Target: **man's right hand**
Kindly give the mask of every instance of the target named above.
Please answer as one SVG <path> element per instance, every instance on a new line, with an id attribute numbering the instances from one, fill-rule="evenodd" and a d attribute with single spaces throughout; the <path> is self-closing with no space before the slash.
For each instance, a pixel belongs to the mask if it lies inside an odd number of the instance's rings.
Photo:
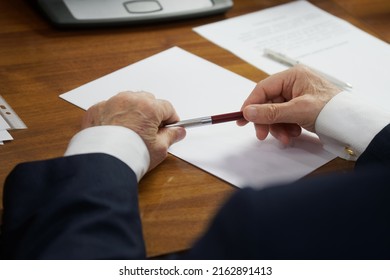
<path id="1" fill-rule="evenodd" d="M 270 132 L 276 138 L 284 144 L 288 144 L 292 137 L 298 137 L 301 133 L 301 127 L 313 132 L 315 132 L 315 123 L 318 116 L 321 111 L 326 104 L 330 100 L 342 90 L 340 89 L 317 74 L 311 71 L 306 67 L 298 65 L 288 70 L 273 75 L 259 82 L 242 106 L 241 110 L 243 111 L 245 120 L 237 121 L 238 125 L 244 125 L 252 121 L 255 125 L 257 139 L 264 140 Z"/>

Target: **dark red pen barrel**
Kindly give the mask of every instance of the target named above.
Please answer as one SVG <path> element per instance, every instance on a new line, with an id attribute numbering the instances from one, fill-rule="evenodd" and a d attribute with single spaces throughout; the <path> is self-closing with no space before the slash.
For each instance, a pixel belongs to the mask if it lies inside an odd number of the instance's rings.
<path id="1" fill-rule="evenodd" d="M 243 118 L 243 114 L 240 110 L 240 112 L 226 113 L 228 114 L 215 115 L 211 117 L 212 121 L 212 124 L 222 123 L 225 122 L 237 120 Z"/>

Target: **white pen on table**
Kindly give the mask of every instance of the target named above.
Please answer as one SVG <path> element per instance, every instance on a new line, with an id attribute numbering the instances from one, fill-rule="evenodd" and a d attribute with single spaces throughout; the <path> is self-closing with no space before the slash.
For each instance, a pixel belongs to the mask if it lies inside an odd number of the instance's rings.
<path id="1" fill-rule="evenodd" d="M 276 61 L 286 65 L 289 66 L 294 66 L 298 64 L 305 65 L 299 61 L 289 57 L 281 53 L 276 52 L 267 48 L 265 49 L 264 50 L 264 54 L 270 58 Z M 346 82 L 342 81 L 319 70 L 318 70 L 306 65 L 309 68 L 315 72 L 322 76 L 330 82 L 339 87 L 345 90 L 350 90 L 352 89 L 352 85 Z"/>

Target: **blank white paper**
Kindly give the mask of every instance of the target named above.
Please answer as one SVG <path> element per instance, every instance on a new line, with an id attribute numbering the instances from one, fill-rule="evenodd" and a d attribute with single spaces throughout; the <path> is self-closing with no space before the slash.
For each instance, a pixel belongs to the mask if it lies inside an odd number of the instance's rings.
<path id="1" fill-rule="evenodd" d="M 62 98 L 84 109 L 88 108 L 98 102 L 109 98 L 119 92 L 127 90 L 136 91 L 143 90 L 153 93 L 157 98 L 169 100 L 173 104 L 181 119 L 198 117 L 238 111 L 244 101 L 256 84 L 249 80 L 183 50 L 178 47 L 174 47 L 136 63 L 61 95 Z M 277 140 L 270 136 L 264 141 L 258 141 L 251 123 L 244 127 L 239 127 L 233 122 L 187 129 L 187 135 L 185 139 L 171 147 L 168 152 L 238 187 L 251 186 L 260 188 L 274 183 L 294 181 L 309 173 L 335 157 L 331 153 L 325 151 L 316 136 L 306 131 L 289 147 L 282 147 Z"/>

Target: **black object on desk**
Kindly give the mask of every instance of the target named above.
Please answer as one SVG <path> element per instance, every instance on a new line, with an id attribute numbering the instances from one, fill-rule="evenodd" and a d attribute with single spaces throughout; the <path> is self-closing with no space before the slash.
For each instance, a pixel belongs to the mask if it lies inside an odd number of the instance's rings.
<path id="1" fill-rule="evenodd" d="M 151 23 L 171 20 L 192 18 L 221 13 L 225 12 L 233 6 L 233 0 L 37 0 L 38 4 L 53 23 L 59 26 L 79 27 L 88 26 L 123 25 L 134 24 Z"/>

